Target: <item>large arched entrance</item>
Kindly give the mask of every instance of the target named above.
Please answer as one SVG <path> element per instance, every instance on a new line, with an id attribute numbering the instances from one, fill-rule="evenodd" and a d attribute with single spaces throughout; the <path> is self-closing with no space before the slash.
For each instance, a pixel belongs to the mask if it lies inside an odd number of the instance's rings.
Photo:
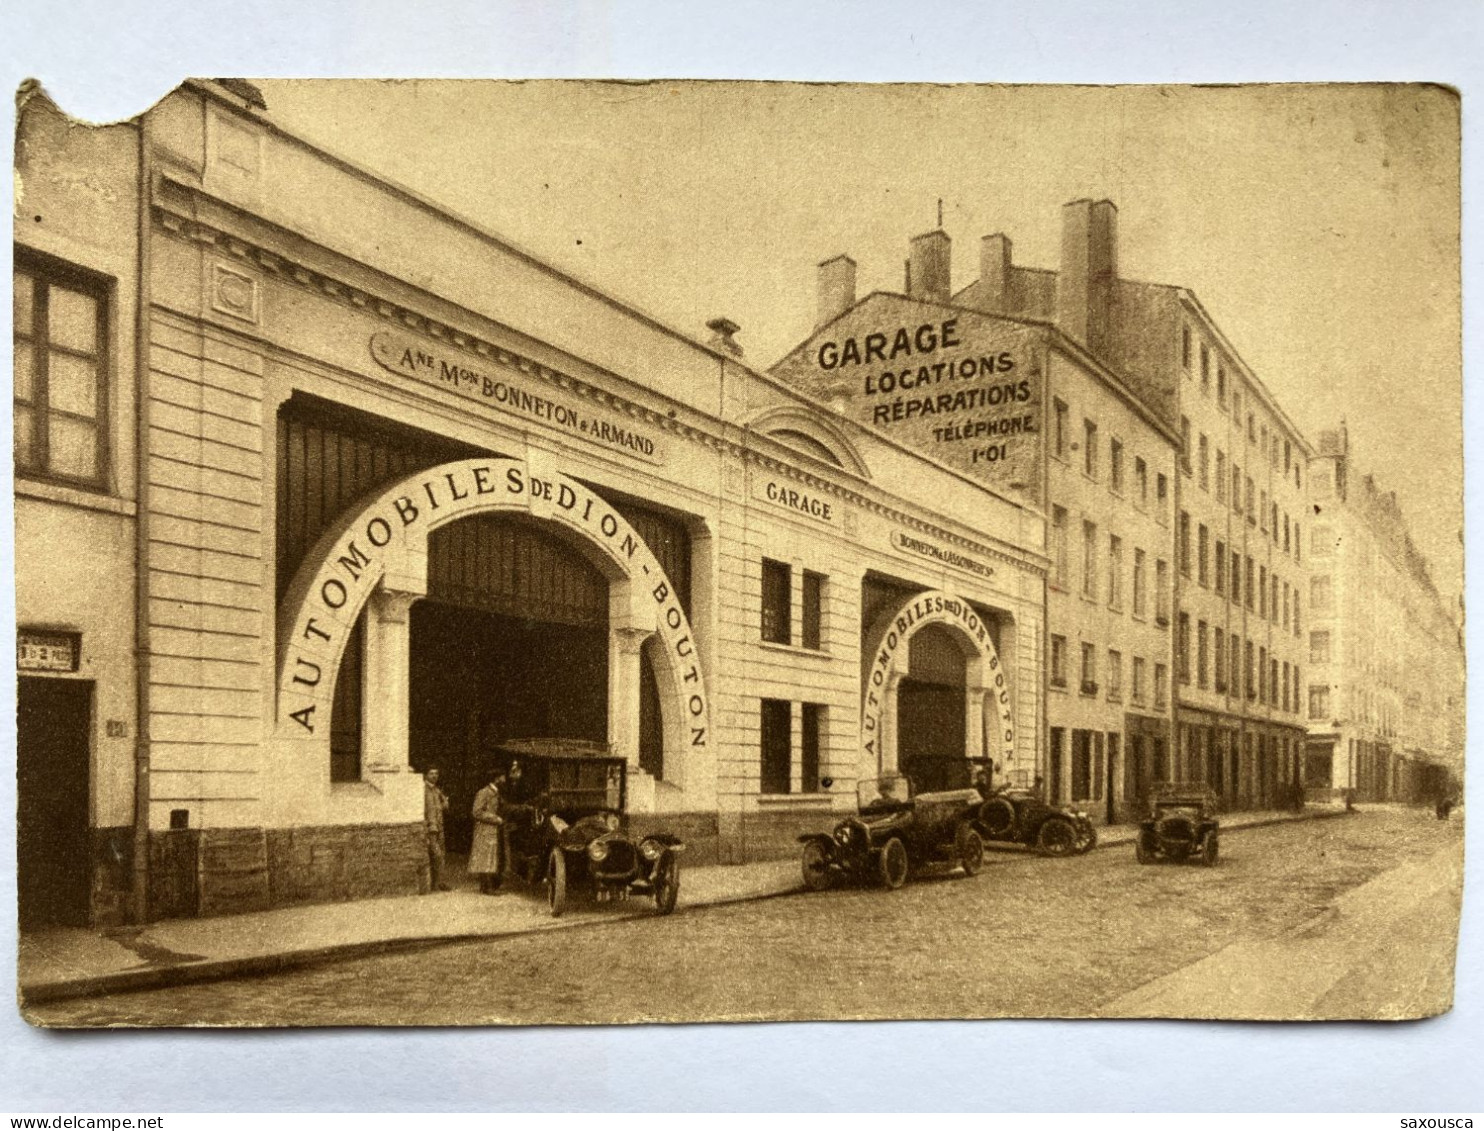
<path id="1" fill-rule="evenodd" d="M 999 660 L 989 623 L 969 602 L 950 592 L 935 590 L 914 594 L 880 615 L 865 638 L 863 657 L 862 722 L 863 776 L 897 769 L 914 756 L 990 757 L 1001 763 L 1014 755 L 1014 719 L 1010 681 Z"/>
<path id="2" fill-rule="evenodd" d="M 457 790 L 491 745 L 513 738 L 560 737 L 609 742 L 631 765 L 631 807 L 640 811 L 653 805 L 652 776 L 658 772 L 677 787 L 704 776 L 711 741 L 706 690 L 689 621 L 664 570 L 639 534 L 610 504 L 575 479 L 523 460 L 475 459 L 449 463 L 408 477 L 349 510 L 304 559 L 280 607 L 280 650 L 276 731 L 282 808 L 305 811 L 334 784 L 336 702 L 360 689 L 359 777 L 378 784 L 378 796 L 403 795 L 402 803 L 348 797 L 344 806 L 368 820 L 388 808 L 410 808 L 414 789 L 389 777 L 434 763 L 451 772 Z"/>

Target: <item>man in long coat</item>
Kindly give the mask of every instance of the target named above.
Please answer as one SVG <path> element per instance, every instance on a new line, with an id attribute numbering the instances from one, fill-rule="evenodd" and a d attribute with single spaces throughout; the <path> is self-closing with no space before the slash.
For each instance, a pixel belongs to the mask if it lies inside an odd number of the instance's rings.
<path id="1" fill-rule="evenodd" d="M 449 799 L 438 785 L 439 770 L 435 767 L 427 770 L 425 777 L 425 800 L 424 817 L 425 831 L 430 868 L 430 890 L 449 891 L 450 887 L 444 877 L 445 851 L 445 814 L 449 806 Z"/>
<path id="2" fill-rule="evenodd" d="M 479 876 L 481 893 L 490 894 L 497 892 L 502 882 L 503 858 L 501 828 L 502 824 L 501 779 L 498 773 L 492 773 L 490 782 L 476 793 L 472 808 L 473 834 L 468 865 L 469 874 Z"/>

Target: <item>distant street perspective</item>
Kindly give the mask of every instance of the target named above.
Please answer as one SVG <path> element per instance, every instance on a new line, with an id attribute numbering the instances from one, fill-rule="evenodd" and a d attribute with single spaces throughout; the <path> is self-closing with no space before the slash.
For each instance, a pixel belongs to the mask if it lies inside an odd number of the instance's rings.
<path id="1" fill-rule="evenodd" d="M 568 912 L 581 926 L 313 967 L 286 974 L 60 1002 L 34 1008 L 32 1020 L 51 1026 L 293 1025 L 558 1023 L 908 1017 L 1079 1016 L 1413 1016 L 1450 1007 L 1452 962 L 1462 876 L 1462 817 L 1439 822 L 1430 809 L 1397 806 L 1226 833 L 1218 866 L 1137 865 L 1131 845 L 1060 859 L 994 851 L 978 876 L 924 873 L 894 892 L 871 884 L 614 922 L 596 905 Z M 541 900 L 541 892 L 516 886 L 499 900 Z"/>

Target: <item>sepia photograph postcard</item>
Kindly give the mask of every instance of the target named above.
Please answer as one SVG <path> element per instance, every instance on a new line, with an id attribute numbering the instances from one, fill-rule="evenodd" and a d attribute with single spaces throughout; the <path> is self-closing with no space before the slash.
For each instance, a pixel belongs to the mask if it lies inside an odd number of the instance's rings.
<path id="1" fill-rule="evenodd" d="M 13 227 L 16 899 L 19 1013 L 36 1028 L 451 1026 L 1035 1018 L 1402 1021 L 1451 1009 L 1463 882 L 1465 709 L 1460 94 L 1431 83 L 1046 86 L 687 81 L 358 81 L 188 78 L 132 119 L 94 125 L 43 81 L 17 91 Z"/>

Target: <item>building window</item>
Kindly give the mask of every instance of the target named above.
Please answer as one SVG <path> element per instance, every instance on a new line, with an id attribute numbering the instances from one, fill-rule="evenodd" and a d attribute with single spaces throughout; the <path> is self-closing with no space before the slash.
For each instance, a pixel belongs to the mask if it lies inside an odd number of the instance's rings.
<path id="1" fill-rule="evenodd" d="M 1256 444 L 1257 440 L 1257 434 L 1255 422 L 1255 414 L 1249 411 L 1247 415 L 1247 434 L 1249 443 Z"/>
<path id="2" fill-rule="evenodd" d="M 1224 450 L 1218 449 L 1216 453 L 1215 476 L 1215 490 L 1217 502 L 1225 504 L 1227 496 L 1227 459 Z"/>
<path id="3" fill-rule="evenodd" d="M 761 762 L 760 767 L 760 791 L 764 794 L 778 795 L 791 793 L 791 702 L 764 698 L 761 702 L 760 731 Z"/>
<path id="4" fill-rule="evenodd" d="M 1289 661 L 1282 661 L 1282 710 L 1291 711 L 1291 697 L 1290 686 L 1291 670 Z"/>
<path id="5" fill-rule="evenodd" d="M 1199 688 L 1204 689 L 1209 686 L 1208 656 L 1209 652 L 1209 632 L 1207 623 L 1203 620 L 1198 622 L 1196 640 L 1196 683 Z"/>
<path id="6" fill-rule="evenodd" d="M 1096 599 L 1097 563 L 1097 528 L 1095 523 L 1083 520 L 1084 538 L 1084 553 L 1082 585 L 1083 597 Z"/>
<path id="7" fill-rule="evenodd" d="M 1268 614 L 1268 574 L 1265 566 L 1259 566 L 1259 574 L 1258 595 L 1259 593 L 1258 608 L 1259 616 L 1266 618 Z"/>
<path id="8" fill-rule="evenodd" d="M 1143 457 L 1135 457 L 1135 466 L 1136 488 L 1138 501 L 1140 506 L 1147 506 L 1148 496 L 1148 472 L 1147 465 Z"/>
<path id="9" fill-rule="evenodd" d="M 1296 519 L 1293 524 L 1293 550 L 1295 561 L 1302 562 L 1302 540 L 1300 526 Z"/>
<path id="10" fill-rule="evenodd" d="M 1210 463 L 1209 456 L 1210 452 L 1208 438 L 1205 434 L 1201 434 L 1198 441 L 1199 486 L 1204 490 L 1209 490 L 1210 482 Z"/>
<path id="11" fill-rule="evenodd" d="M 1334 538 L 1332 528 L 1326 524 L 1319 524 L 1312 528 L 1311 537 L 1311 557 L 1321 559 L 1327 558 L 1332 555 L 1334 548 Z"/>
<path id="12" fill-rule="evenodd" d="M 1203 343 L 1200 347 L 1200 372 L 1203 391 L 1209 393 L 1210 377 L 1210 356 L 1208 347 Z"/>
<path id="13" fill-rule="evenodd" d="M 1256 518 L 1254 480 L 1248 475 L 1245 479 L 1245 508 L 1249 525 L 1255 525 Z"/>
<path id="14" fill-rule="evenodd" d="M 1239 697 L 1242 693 L 1241 646 L 1241 641 L 1238 635 L 1234 633 L 1229 636 L 1228 669 L 1231 695 Z"/>
<path id="15" fill-rule="evenodd" d="M 1224 367 L 1218 364 L 1217 369 L 1217 384 L 1218 404 L 1224 409 L 1227 405 L 1227 386 L 1226 373 Z"/>
<path id="16" fill-rule="evenodd" d="M 1067 457 L 1068 436 L 1067 432 L 1068 416 L 1068 406 L 1059 399 L 1055 399 L 1053 405 L 1054 410 L 1053 427 L 1053 453 L 1056 458 L 1065 461 Z"/>
<path id="17" fill-rule="evenodd" d="M 1310 600 L 1311 610 L 1321 617 L 1332 612 L 1332 583 L 1330 575 L 1318 575 L 1311 578 L 1311 595 Z"/>
<path id="18" fill-rule="evenodd" d="M 1179 568 L 1182 574 L 1187 577 L 1191 576 L 1192 564 L 1190 529 L 1190 517 L 1188 512 L 1180 511 L 1177 530 Z"/>
<path id="19" fill-rule="evenodd" d="M 1181 683 L 1186 684 L 1191 682 L 1190 644 L 1190 621 L 1189 614 L 1183 611 L 1178 615 L 1176 642 L 1176 652 L 1177 676 Z"/>
<path id="20" fill-rule="evenodd" d="M 1259 493 L 1259 508 L 1260 528 L 1265 533 L 1269 530 L 1268 515 L 1268 502 L 1266 490 Z"/>
<path id="21" fill-rule="evenodd" d="M 1122 701 L 1122 681 L 1123 667 L 1122 652 L 1110 648 L 1108 652 L 1107 685 L 1107 694 L 1109 701 Z"/>
<path id="22" fill-rule="evenodd" d="M 1096 648 L 1094 644 L 1085 641 L 1081 646 L 1081 659 L 1080 692 L 1085 695 L 1096 695 L 1098 688 L 1096 678 Z"/>
<path id="23" fill-rule="evenodd" d="M 1240 604 L 1242 600 L 1242 571 L 1241 567 L 1242 559 L 1239 553 L 1233 551 L 1231 555 L 1230 593 L 1231 601 L 1235 604 Z"/>
<path id="24" fill-rule="evenodd" d="M 1214 689 L 1218 692 L 1226 692 L 1226 665 L 1225 632 L 1218 627 L 1214 630 L 1212 638 L 1214 659 Z"/>
<path id="25" fill-rule="evenodd" d="M 1209 530 L 1205 524 L 1200 524 L 1198 528 L 1197 549 L 1197 578 L 1200 585 L 1208 587 L 1210 583 L 1209 568 L 1210 547 Z"/>
<path id="26" fill-rule="evenodd" d="M 1189 326 L 1182 326 L 1181 339 L 1181 361 L 1182 367 L 1188 371 L 1191 365 L 1191 354 L 1192 350 L 1191 331 Z"/>
<path id="27" fill-rule="evenodd" d="M 1283 442 L 1284 457 L 1283 455 L 1284 475 L 1286 476 L 1291 469 L 1292 465 L 1292 449 L 1291 442 L 1286 439 Z"/>
<path id="28" fill-rule="evenodd" d="M 1245 601 L 1246 607 L 1250 610 L 1255 609 L 1255 591 L 1257 587 L 1255 580 L 1255 562 L 1249 555 L 1245 560 L 1246 572 L 1246 597 Z"/>
<path id="29" fill-rule="evenodd" d="M 1295 589 L 1293 595 L 1293 630 L 1295 637 L 1301 637 L 1300 616 L 1300 598 L 1299 591 Z"/>
<path id="30" fill-rule="evenodd" d="M 1084 419 L 1084 472 L 1089 478 L 1098 479 L 1098 429 L 1096 424 L 1090 420 Z"/>
<path id="31" fill-rule="evenodd" d="M 1053 506 L 1051 538 L 1052 562 L 1053 570 L 1052 585 L 1065 591 L 1069 588 L 1068 577 L 1069 570 L 1067 536 L 1067 510 L 1060 506 Z"/>
<path id="32" fill-rule="evenodd" d="M 1168 701 L 1168 679 L 1166 665 L 1157 662 L 1154 666 L 1154 707 L 1160 709 L 1166 708 Z"/>
<path id="33" fill-rule="evenodd" d="M 805 570 L 803 574 L 801 642 L 804 648 L 818 650 L 822 648 L 822 611 L 825 577 L 820 573 Z"/>
<path id="34" fill-rule="evenodd" d="M 1258 650 L 1257 672 L 1258 680 L 1258 701 L 1265 703 L 1269 701 L 1271 687 L 1267 678 L 1268 661 L 1266 648 L 1261 646 Z"/>
<path id="35" fill-rule="evenodd" d="M 1226 588 L 1227 560 L 1225 543 L 1218 540 L 1215 544 L 1214 558 L 1215 566 L 1214 588 L 1217 595 L 1224 595 Z"/>
<path id="36" fill-rule="evenodd" d="M 1182 415 L 1180 419 L 1180 435 L 1181 445 L 1180 456 L 1181 466 L 1186 474 L 1190 474 L 1192 469 L 1192 450 L 1191 423 L 1187 416 Z"/>
<path id="37" fill-rule="evenodd" d="M 1168 480 L 1165 474 L 1161 472 L 1156 476 L 1156 491 L 1157 517 L 1162 521 L 1167 521 Z"/>
<path id="38" fill-rule="evenodd" d="M 13 372 L 14 459 L 16 471 L 93 487 L 103 487 L 108 469 L 107 426 L 107 358 L 109 284 L 102 278 L 16 248 L 14 273 Z"/>
<path id="39" fill-rule="evenodd" d="M 801 724 L 801 791 L 808 793 L 819 792 L 821 787 L 821 740 L 824 730 L 825 706 L 814 703 L 803 703 L 802 707 Z"/>
<path id="40" fill-rule="evenodd" d="M 1280 580 L 1275 571 L 1270 575 L 1271 587 L 1271 593 L 1269 603 L 1270 620 L 1276 625 L 1280 619 L 1279 602 L 1279 588 Z"/>
<path id="41" fill-rule="evenodd" d="M 1290 599 L 1291 589 L 1289 584 L 1285 581 L 1282 586 L 1282 626 L 1286 631 L 1290 626 Z"/>
<path id="42" fill-rule="evenodd" d="M 1158 624 L 1166 626 L 1169 622 L 1170 580 L 1168 563 L 1163 560 L 1156 559 L 1156 620 Z"/>
<path id="43" fill-rule="evenodd" d="M 1053 634 L 1050 638 L 1051 647 L 1050 668 L 1049 678 L 1051 686 L 1065 688 L 1067 683 L 1066 672 L 1066 640 L 1064 636 Z"/>
<path id="44" fill-rule="evenodd" d="M 791 644 L 791 567 L 785 563 L 764 559 L 762 563 L 762 590 L 761 635 L 765 642 Z"/>
<path id="45" fill-rule="evenodd" d="M 1138 618 L 1147 615 L 1147 597 L 1146 556 L 1144 550 L 1136 547 L 1134 551 L 1133 602 L 1133 615 Z"/>
<path id="46" fill-rule="evenodd" d="M 1268 702 L 1270 706 L 1277 707 L 1279 703 L 1279 664 L 1277 658 L 1270 658 L 1268 662 Z"/>
<path id="47" fill-rule="evenodd" d="M 1135 656 L 1132 662 L 1132 676 L 1131 699 L 1134 703 L 1142 704 L 1146 697 L 1146 659 Z"/>
<path id="48" fill-rule="evenodd" d="M 1111 488 L 1115 493 L 1122 494 L 1124 488 L 1123 443 L 1114 437 L 1110 442 L 1110 478 Z"/>
<path id="49" fill-rule="evenodd" d="M 1123 568 L 1122 541 L 1120 537 L 1109 534 L 1108 603 L 1111 608 L 1121 609 L 1123 604 L 1122 580 Z"/>
<path id="50" fill-rule="evenodd" d="M 1244 660 L 1246 697 L 1254 700 L 1257 696 L 1256 672 L 1255 667 L 1256 662 L 1255 651 L 1253 641 L 1244 642 L 1243 652 Z"/>
<path id="51" fill-rule="evenodd" d="M 1278 541 L 1278 521 L 1279 509 L 1275 500 L 1270 505 L 1270 529 L 1275 545 Z"/>
<path id="52" fill-rule="evenodd" d="M 1291 527 L 1289 514 L 1285 511 L 1283 515 L 1283 548 L 1284 552 L 1291 552 Z"/>

